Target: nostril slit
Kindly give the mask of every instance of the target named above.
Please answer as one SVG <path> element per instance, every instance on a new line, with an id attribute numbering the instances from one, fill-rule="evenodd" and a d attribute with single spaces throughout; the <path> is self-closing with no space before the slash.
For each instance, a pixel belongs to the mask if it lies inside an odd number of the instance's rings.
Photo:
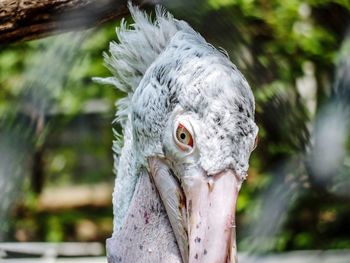
<path id="1" fill-rule="evenodd" d="M 212 177 L 211 176 L 208 180 L 207 185 L 210 193 L 213 189 L 214 187 L 214 181 Z"/>

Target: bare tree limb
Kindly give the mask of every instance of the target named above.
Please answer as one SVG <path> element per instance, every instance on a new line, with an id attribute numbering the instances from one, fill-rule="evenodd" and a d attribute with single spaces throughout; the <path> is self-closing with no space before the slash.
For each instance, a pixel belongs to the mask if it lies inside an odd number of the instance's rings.
<path id="1" fill-rule="evenodd" d="M 98 25 L 102 23 L 119 17 L 128 13 L 126 5 L 128 0 L 0 0 L 0 44 L 7 44 L 15 41 L 36 39 L 50 35 L 69 31 L 86 29 Z M 134 0 L 134 4 L 141 4 L 144 0 Z"/>

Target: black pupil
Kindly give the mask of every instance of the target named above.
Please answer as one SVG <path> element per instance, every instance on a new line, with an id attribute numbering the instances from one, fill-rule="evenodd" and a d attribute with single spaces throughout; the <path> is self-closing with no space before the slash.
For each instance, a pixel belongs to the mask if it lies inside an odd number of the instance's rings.
<path id="1" fill-rule="evenodd" d="M 185 133 L 181 133 L 180 136 L 180 137 L 183 141 L 186 137 Z"/>

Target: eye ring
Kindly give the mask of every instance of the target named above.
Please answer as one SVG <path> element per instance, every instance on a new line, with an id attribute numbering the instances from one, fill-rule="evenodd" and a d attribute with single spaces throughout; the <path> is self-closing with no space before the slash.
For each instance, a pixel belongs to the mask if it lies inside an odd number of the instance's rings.
<path id="1" fill-rule="evenodd" d="M 176 145 L 183 151 L 188 151 L 192 150 L 194 146 L 194 142 L 192 133 L 186 127 L 182 122 L 178 122 L 175 130 L 174 131 L 174 137 Z"/>

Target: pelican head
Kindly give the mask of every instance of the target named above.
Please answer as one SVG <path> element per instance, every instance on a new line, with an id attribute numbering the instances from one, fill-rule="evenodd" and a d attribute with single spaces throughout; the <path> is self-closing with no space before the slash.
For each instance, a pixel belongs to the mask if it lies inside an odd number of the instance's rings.
<path id="1" fill-rule="evenodd" d="M 246 80 L 224 52 L 219 51 L 209 44 L 185 22 L 174 19 L 170 14 L 158 9 L 155 22 L 151 22 L 149 18 L 135 7 L 130 7 L 135 23 L 130 30 L 123 23 L 118 33 L 120 43 L 112 43 L 110 49 L 111 55 L 106 56 L 107 62 L 115 76 L 107 79 L 99 79 L 105 83 L 111 83 L 127 92 L 128 96 L 119 105 L 118 120 L 123 124 L 125 141 L 117 167 L 120 182 L 117 176 L 114 207 L 116 220 L 115 225 L 122 224 L 131 195 L 125 188 L 133 189 L 137 175 L 141 169 L 147 171 L 160 196 L 166 211 L 180 251 L 183 262 L 236 262 L 235 229 L 235 206 L 240 187 L 247 174 L 249 157 L 254 148 L 258 129 L 254 121 L 254 97 Z M 127 179 L 123 179 L 122 173 L 128 173 Z"/>

